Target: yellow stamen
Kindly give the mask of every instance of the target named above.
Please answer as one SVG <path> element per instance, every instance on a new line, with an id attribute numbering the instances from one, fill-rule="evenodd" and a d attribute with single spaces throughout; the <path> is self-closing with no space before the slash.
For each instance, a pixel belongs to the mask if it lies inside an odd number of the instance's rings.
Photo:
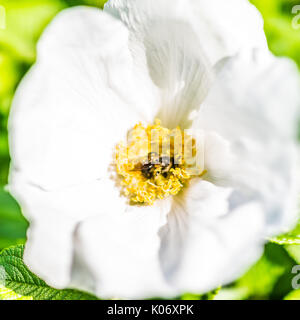
<path id="1" fill-rule="evenodd" d="M 146 126 L 139 123 L 130 131 L 127 145 L 121 142 L 116 147 L 116 171 L 121 176 L 122 180 L 121 184 L 125 195 L 134 203 L 145 204 L 152 205 L 156 199 L 163 199 L 170 195 L 176 195 L 182 188 L 188 184 L 189 180 L 193 177 L 186 160 L 194 156 L 196 152 L 196 143 L 193 137 L 184 133 L 179 127 L 172 130 L 161 126 L 160 120 L 156 120 L 154 124 Z M 185 145 L 191 145 L 190 151 L 186 152 Z"/>

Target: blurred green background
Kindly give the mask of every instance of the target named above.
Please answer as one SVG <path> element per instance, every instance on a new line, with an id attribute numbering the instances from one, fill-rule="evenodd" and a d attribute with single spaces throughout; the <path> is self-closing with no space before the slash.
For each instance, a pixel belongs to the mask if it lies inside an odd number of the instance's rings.
<path id="1" fill-rule="evenodd" d="M 7 120 L 11 103 L 16 87 L 23 76 L 35 60 L 36 52 L 36 43 L 42 31 L 56 13 L 67 7 L 81 4 L 102 7 L 106 0 L 0 0 L 0 5 L 5 8 L 6 18 L 6 28 L 2 30 L 0 20 L 0 250 L 9 246 L 25 242 L 27 222 L 22 216 L 17 204 L 9 194 L 4 191 L 4 187 L 7 182 L 9 163 L 10 159 L 7 138 Z M 292 290 L 291 285 L 292 274 L 291 269 L 293 265 L 300 264 L 300 245 L 280 245 L 276 243 L 268 243 L 265 248 L 265 254 L 253 268 L 239 280 L 230 286 L 220 289 L 214 299 L 300 299 L 300 290 Z M 266 33 L 271 51 L 277 55 L 290 56 L 300 67 L 300 29 L 292 29 L 292 20 L 295 16 L 292 12 L 292 8 L 296 5 L 300 5 L 300 0 L 252 0 L 264 17 Z M 199 299 L 200 296 L 186 294 L 181 299 Z M 300 228 L 297 228 L 294 233 L 300 234 Z"/>

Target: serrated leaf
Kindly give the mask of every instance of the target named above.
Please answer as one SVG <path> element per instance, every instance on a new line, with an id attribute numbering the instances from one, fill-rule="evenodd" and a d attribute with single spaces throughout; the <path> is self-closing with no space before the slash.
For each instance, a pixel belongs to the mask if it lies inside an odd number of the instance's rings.
<path id="1" fill-rule="evenodd" d="M 274 237 L 270 239 L 269 240 L 274 243 L 282 245 L 299 245 L 300 243 L 300 223 L 298 223 L 298 225 L 291 231 L 285 234 L 281 235 L 277 237 Z"/>
<path id="2" fill-rule="evenodd" d="M 4 287 L 0 287 L 0 300 L 33 300 L 33 298 L 29 296 L 23 296 L 16 293 L 12 290 Z"/>
<path id="3" fill-rule="evenodd" d="M 97 298 L 87 293 L 71 289 L 59 290 L 53 288 L 49 286 L 30 271 L 25 265 L 22 260 L 24 248 L 23 244 L 3 250 L 0 254 L 0 265 L 5 271 L 5 287 L 11 290 L 15 293 L 22 296 L 29 296 L 36 300 L 97 300 Z"/>

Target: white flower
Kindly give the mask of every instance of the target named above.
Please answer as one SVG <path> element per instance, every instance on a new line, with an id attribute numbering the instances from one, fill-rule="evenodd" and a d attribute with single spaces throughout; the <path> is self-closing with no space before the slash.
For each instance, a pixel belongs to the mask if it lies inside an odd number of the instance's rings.
<path id="1" fill-rule="evenodd" d="M 183 292 L 204 292 L 236 279 L 260 256 L 266 238 L 290 227 L 296 218 L 296 171 L 295 121 L 299 104 L 299 84 L 295 66 L 288 60 L 273 57 L 268 51 L 260 15 L 253 6 L 242 0 L 181 0 L 110 0 L 103 11 L 79 6 L 60 13 L 49 26 L 39 42 L 37 61 L 20 85 L 13 104 L 9 125 L 12 162 L 8 189 L 20 203 L 24 214 L 30 222 L 24 258 L 29 268 L 49 284 L 57 288 L 72 287 L 88 290 L 102 297 L 141 298 L 155 296 L 175 296 Z M 206 172 L 204 176 L 192 179 L 190 185 L 179 194 L 155 201 L 153 205 L 130 205 L 117 187 L 109 169 L 115 147 L 136 123 L 152 124 L 157 116 L 165 127 L 201 129 L 203 133 L 201 148 Z"/>

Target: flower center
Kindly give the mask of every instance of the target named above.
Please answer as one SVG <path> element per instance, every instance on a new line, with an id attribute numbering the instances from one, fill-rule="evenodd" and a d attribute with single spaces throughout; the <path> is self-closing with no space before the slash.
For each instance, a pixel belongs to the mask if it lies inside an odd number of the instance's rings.
<path id="1" fill-rule="evenodd" d="M 195 172 L 196 141 L 192 136 L 185 133 L 178 127 L 172 130 L 161 126 L 160 121 L 157 119 L 153 125 L 144 126 L 140 123 L 134 126 L 134 128 L 129 132 L 127 145 L 122 142 L 117 145 L 115 150 L 116 162 L 116 170 L 122 180 L 121 184 L 124 194 L 134 203 L 152 205 L 156 199 L 163 199 L 171 195 L 176 195 L 182 188 L 186 186 L 191 178 L 197 176 L 201 176 L 204 172 L 198 169 Z"/>

